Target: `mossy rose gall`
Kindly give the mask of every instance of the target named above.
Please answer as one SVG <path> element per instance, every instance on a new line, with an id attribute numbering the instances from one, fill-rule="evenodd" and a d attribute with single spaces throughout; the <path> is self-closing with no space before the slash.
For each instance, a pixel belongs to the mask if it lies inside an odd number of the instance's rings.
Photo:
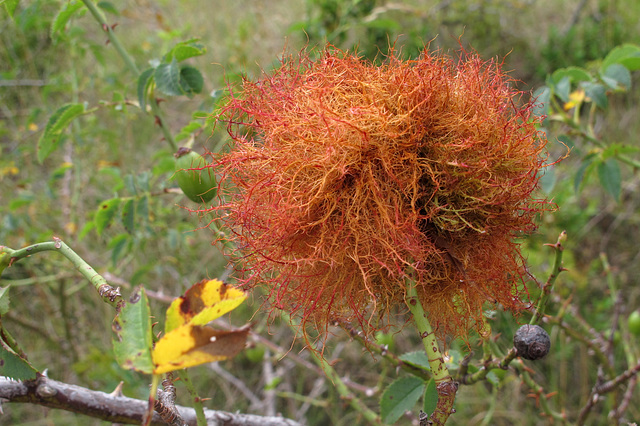
<path id="1" fill-rule="evenodd" d="M 425 51 L 417 60 L 403 61 L 392 53 L 380 66 L 329 46 L 314 60 L 304 53 L 284 58 L 280 67 L 256 81 L 245 80 L 241 91 L 233 92 L 220 118 L 226 122 L 233 141 L 228 151 L 213 160 L 222 177 L 223 204 L 212 210 L 229 230 L 228 237 L 235 243 L 244 286 L 266 286 L 273 307 L 285 309 L 323 333 L 334 320 L 357 321 L 368 334 L 379 326 L 378 320 L 396 306 L 403 308 L 407 279 L 415 281 L 418 294 L 439 336 L 465 334 L 469 329 L 482 327 L 482 311 L 485 301 L 511 309 L 519 309 L 524 269 L 517 238 L 535 229 L 534 217 L 551 205 L 533 197 L 544 158 L 545 139 L 536 129 L 537 119 L 531 115 L 531 103 L 520 104 L 520 95 L 497 63 L 463 52 L 458 59 Z"/>

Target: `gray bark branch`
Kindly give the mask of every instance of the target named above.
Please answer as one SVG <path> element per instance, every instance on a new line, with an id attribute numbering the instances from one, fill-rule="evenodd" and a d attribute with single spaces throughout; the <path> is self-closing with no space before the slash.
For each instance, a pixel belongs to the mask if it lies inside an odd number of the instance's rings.
<path id="1" fill-rule="evenodd" d="M 91 390 L 75 385 L 59 382 L 42 376 L 35 380 L 25 381 L 17 381 L 4 377 L 0 377 L 0 402 L 29 403 L 74 412 L 115 423 L 130 424 L 140 424 L 149 401 L 142 400 Z M 301 426 L 298 422 L 280 417 L 233 413 L 222 411 L 205 409 L 205 415 L 208 425 L 215 426 Z M 196 425 L 196 417 L 194 408 L 175 406 L 187 425 Z M 156 412 L 151 425 L 166 425 Z"/>

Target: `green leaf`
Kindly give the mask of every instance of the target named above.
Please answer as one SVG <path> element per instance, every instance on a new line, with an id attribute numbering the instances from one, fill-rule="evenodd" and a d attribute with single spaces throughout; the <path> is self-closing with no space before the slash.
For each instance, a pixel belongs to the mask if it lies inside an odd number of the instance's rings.
<path id="1" fill-rule="evenodd" d="M 82 241 L 87 234 L 95 228 L 95 223 L 92 219 L 92 221 L 87 222 L 83 227 L 79 233 L 78 236 L 79 241 Z"/>
<path id="2" fill-rule="evenodd" d="M 202 75 L 199 70 L 191 66 L 187 65 L 180 68 L 180 84 L 183 91 L 189 96 L 196 94 L 201 93 L 204 85 L 204 80 Z"/>
<path id="3" fill-rule="evenodd" d="M 533 99 L 534 105 L 532 109 L 532 112 L 534 115 L 539 117 L 548 115 L 551 95 L 551 90 L 548 86 L 542 86 L 536 90 L 533 94 Z"/>
<path id="4" fill-rule="evenodd" d="M 50 117 L 42 135 L 37 144 L 37 158 L 40 164 L 58 147 L 58 143 L 63 132 L 73 120 L 85 112 L 84 104 L 67 104 L 61 107 Z"/>
<path id="5" fill-rule="evenodd" d="M 132 234 L 134 230 L 135 224 L 134 217 L 135 219 L 135 206 L 133 198 L 128 198 L 125 202 L 122 209 L 121 216 L 122 222 L 125 229 L 129 234 Z"/>
<path id="6" fill-rule="evenodd" d="M 606 70 L 611 64 L 620 64 L 626 67 L 630 71 L 640 69 L 640 46 L 629 44 L 624 44 L 624 45 L 614 48 L 605 58 L 602 63 L 601 69 Z"/>
<path id="7" fill-rule="evenodd" d="M 199 39 L 195 38 L 176 44 L 164 57 L 162 62 L 168 63 L 174 60 L 180 62 L 192 57 L 200 56 L 206 53 L 206 47 L 201 43 L 199 43 Z"/>
<path id="8" fill-rule="evenodd" d="M 438 399 L 438 395 L 435 380 L 432 378 L 427 384 L 425 389 L 423 411 L 430 415 L 435 411 L 437 404 Z"/>
<path id="9" fill-rule="evenodd" d="M 602 76 L 601 76 L 603 80 L 610 88 L 615 89 L 629 89 L 631 86 L 631 74 L 627 68 L 620 64 L 613 64 L 606 68 Z"/>
<path id="10" fill-rule="evenodd" d="M 149 216 L 149 204 L 148 197 L 145 195 L 139 199 L 137 204 L 136 207 L 136 212 L 138 217 L 142 219 L 145 223 L 148 222 Z"/>
<path id="11" fill-rule="evenodd" d="M 486 380 L 494 386 L 499 386 L 500 384 L 500 380 L 499 378 L 493 370 L 489 372 L 486 377 Z"/>
<path id="12" fill-rule="evenodd" d="M 52 39 L 57 40 L 58 34 L 64 31 L 67 24 L 76 12 L 84 7 L 83 2 L 63 2 L 62 6 L 54 18 L 51 24 L 50 31 L 50 35 Z"/>
<path id="13" fill-rule="evenodd" d="M 123 179 L 124 186 L 129 193 L 135 195 L 137 195 L 138 192 L 135 183 L 135 179 L 133 175 L 131 174 L 127 174 Z"/>
<path id="14" fill-rule="evenodd" d="M 28 361 L 22 358 L 14 351 L 0 338 L 0 376 L 5 376 L 17 380 L 34 380 L 37 376 L 37 371 L 34 367 L 30 365 Z"/>
<path id="15" fill-rule="evenodd" d="M 124 250 L 131 240 L 131 236 L 127 233 L 123 233 L 118 235 L 111 239 L 108 245 L 108 248 L 111 249 L 111 261 L 114 267 L 115 268 L 119 259 L 127 252 Z"/>
<path id="16" fill-rule="evenodd" d="M 176 60 L 174 59 L 169 63 L 164 63 L 159 65 L 155 70 L 154 76 L 158 89 L 167 95 L 173 96 L 182 95 L 184 92 L 180 83 L 180 69 Z"/>
<path id="17" fill-rule="evenodd" d="M 98 174 L 103 175 L 109 176 L 111 179 L 111 184 L 112 184 L 110 188 L 112 192 L 116 192 L 120 190 L 124 187 L 124 181 L 122 177 L 122 170 L 119 168 L 110 166 L 99 169 Z M 106 178 L 101 176 L 101 179 L 104 183 L 105 181 L 110 182 Z"/>
<path id="18" fill-rule="evenodd" d="M 155 265 L 155 261 L 153 264 L 148 264 L 143 266 L 139 268 L 130 276 L 129 280 L 132 285 L 136 285 L 143 282 L 147 278 L 147 274 L 154 269 Z"/>
<path id="19" fill-rule="evenodd" d="M 423 394 L 425 387 L 424 381 L 416 377 L 411 377 L 398 378 L 387 387 L 382 395 L 380 402 L 380 412 L 383 422 L 387 424 L 392 424 L 399 420 L 402 415 L 408 410 L 412 410 L 418 400 Z"/>
<path id="20" fill-rule="evenodd" d="M 172 155 L 166 155 L 168 156 L 163 156 L 159 158 L 156 162 L 153 167 L 152 172 L 154 176 L 158 176 L 167 173 L 173 173 L 175 168 L 175 160 Z M 176 136 L 176 142 L 178 139 L 176 134 Z"/>
<path id="21" fill-rule="evenodd" d="M 566 68 L 562 68 L 554 71 L 551 77 L 556 84 L 560 82 L 563 78 L 567 78 L 572 83 L 576 84 L 583 81 L 591 81 L 592 77 L 585 69 L 577 67 L 568 67 Z"/>
<path id="22" fill-rule="evenodd" d="M 136 187 L 141 189 L 141 190 L 145 192 L 149 192 L 150 190 L 150 182 L 149 182 L 151 175 L 149 171 L 145 171 L 140 173 L 136 176 Z"/>
<path id="23" fill-rule="evenodd" d="M 155 68 L 149 68 L 141 73 L 138 77 L 137 88 L 138 99 L 141 110 L 146 111 L 146 102 L 149 90 L 150 87 L 154 80 L 153 77 L 155 72 Z"/>
<path id="24" fill-rule="evenodd" d="M 556 84 L 554 92 L 556 96 L 558 96 L 563 102 L 567 102 L 569 100 L 569 96 L 571 89 L 571 84 L 569 76 L 565 76 Z"/>
<path id="25" fill-rule="evenodd" d="M 0 277 L 5 269 L 8 267 L 11 262 L 11 261 L 13 250 L 9 249 L 8 247 L 0 246 Z"/>
<path id="26" fill-rule="evenodd" d="M 587 82 L 583 82 L 582 85 L 585 91 L 585 94 L 599 107 L 605 111 L 608 107 L 608 99 L 606 95 L 606 89 L 602 84 L 596 83 Z"/>
<path id="27" fill-rule="evenodd" d="M 600 182 L 607 192 L 617 201 L 619 201 L 621 192 L 621 172 L 617 160 L 612 158 L 598 164 L 598 174 Z"/>
<path id="28" fill-rule="evenodd" d="M 67 170 L 73 167 L 73 164 L 66 162 L 64 163 L 63 163 L 56 169 L 52 172 L 51 173 L 49 177 L 50 182 L 53 183 L 57 180 L 63 178 Z"/>
<path id="29" fill-rule="evenodd" d="M 3 3 L 6 10 L 10 17 L 13 18 L 16 9 L 19 2 L 19 0 L 4 0 Z"/>
<path id="30" fill-rule="evenodd" d="M 401 27 L 399 23 L 394 19 L 376 19 L 364 22 L 363 25 L 367 28 L 387 30 L 392 31 L 399 30 Z"/>
<path id="31" fill-rule="evenodd" d="M 583 181 L 587 178 L 593 168 L 591 167 L 593 163 L 595 158 L 595 154 L 589 154 L 583 159 L 579 168 L 574 178 L 574 192 L 578 193 Z"/>
<path id="32" fill-rule="evenodd" d="M 120 198 L 114 198 L 109 200 L 103 201 L 97 210 L 94 217 L 94 221 L 97 233 L 101 235 L 102 233 L 109 225 L 114 218 L 118 210 L 121 200 Z"/>
<path id="33" fill-rule="evenodd" d="M 97 3 L 97 6 L 106 12 L 110 13 L 114 15 L 119 16 L 120 14 L 119 12 L 114 5 L 110 2 L 105 1 L 101 1 Z"/>
<path id="34" fill-rule="evenodd" d="M 191 134 L 203 128 L 204 124 L 200 121 L 191 121 L 185 126 L 181 129 L 179 133 L 175 136 L 175 140 L 178 141 L 188 138 Z"/>
<path id="35" fill-rule="evenodd" d="M 5 286 L 7 287 L 0 287 L 0 316 L 5 314 L 9 311 L 10 303 L 9 290 L 10 286 Z"/>
<path id="36" fill-rule="evenodd" d="M 403 361 L 407 363 L 426 370 L 430 370 L 430 367 L 427 355 L 424 351 L 415 351 L 400 355 L 399 358 Z"/>
<path id="37" fill-rule="evenodd" d="M 126 304 L 116 316 L 113 322 L 112 328 L 115 333 L 113 340 L 115 358 L 120 366 L 125 369 L 130 369 L 144 373 L 151 374 L 154 367 L 151 356 L 152 339 L 150 313 L 148 301 L 144 288 L 138 287 L 134 292 L 129 299 Z"/>

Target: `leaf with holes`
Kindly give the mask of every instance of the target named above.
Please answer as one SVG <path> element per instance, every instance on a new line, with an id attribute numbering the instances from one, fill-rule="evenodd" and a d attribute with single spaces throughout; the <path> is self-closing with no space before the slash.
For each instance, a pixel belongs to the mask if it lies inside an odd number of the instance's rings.
<path id="1" fill-rule="evenodd" d="M 115 357 L 118 363 L 122 368 L 129 369 L 149 374 L 153 371 L 154 366 L 152 362 L 151 354 L 152 340 L 150 312 L 147 295 L 143 288 L 139 287 L 133 293 L 127 302 L 114 319 L 112 327 L 115 334 L 113 338 L 113 344 Z"/>

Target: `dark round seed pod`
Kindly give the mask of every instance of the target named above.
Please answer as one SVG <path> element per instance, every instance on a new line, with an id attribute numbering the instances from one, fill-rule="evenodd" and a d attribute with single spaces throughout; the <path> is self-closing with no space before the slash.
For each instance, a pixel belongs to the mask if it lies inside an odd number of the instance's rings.
<path id="1" fill-rule="evenodd" d="M 537 360 L 542 358 L 548 354 L 551 344 L 549 335 L 543 328 L 537 325 L 529 325 L 528 324 L 520 327 L 514 335 L 514 346 L 517 351 L 517 355 L 528 360 Z"/>

